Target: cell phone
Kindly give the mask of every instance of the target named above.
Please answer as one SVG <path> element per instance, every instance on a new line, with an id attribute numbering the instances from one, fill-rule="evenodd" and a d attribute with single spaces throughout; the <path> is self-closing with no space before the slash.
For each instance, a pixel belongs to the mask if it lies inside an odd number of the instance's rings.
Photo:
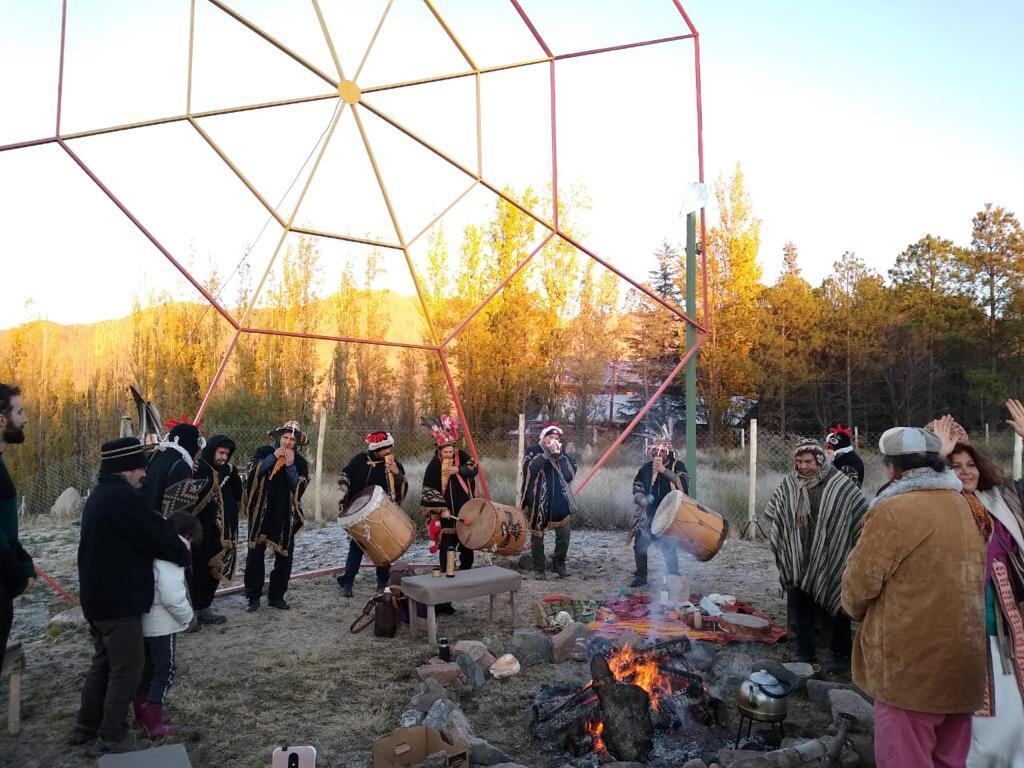
<path id="1" fill-rule="evenodd" d="M 290 747 L 279 747 L 272 753 L 272 768 L 316 768 L 316 749 L 312 746 L 292 746 Z"/>

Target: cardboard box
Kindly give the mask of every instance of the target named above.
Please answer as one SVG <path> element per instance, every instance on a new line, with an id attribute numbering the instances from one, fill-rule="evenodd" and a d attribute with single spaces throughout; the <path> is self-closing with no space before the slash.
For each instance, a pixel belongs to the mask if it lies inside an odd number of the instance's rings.
<path id="1" fill-rule="evenodd" d="M 444 752 L 446 756 L 445 768 L 470 768 L 468 747 L 461 742 L 450 743 L 435 729 L 425 726 L 418 726 L 411 728 L 398 728 L 389 735 L 374 742 L 372 749 L 373 768 L 402 768 L 422 762 L 427 756 L 439 752 Z"/>

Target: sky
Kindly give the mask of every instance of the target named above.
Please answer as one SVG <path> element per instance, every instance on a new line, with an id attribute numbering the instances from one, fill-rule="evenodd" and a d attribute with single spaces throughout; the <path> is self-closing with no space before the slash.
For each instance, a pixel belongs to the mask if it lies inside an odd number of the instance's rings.
<path id="1" fill-rule="evenodd" d="M 929 233 L 968 243 L 972 215 L 989 201 L 1024 215 L 1024 104 L 1016 97 L 1024 53 L 1011 35 L 1024 24 L 1024 6 L 1015 2 L 818 3 L 692 0 L 683 4 L 700 33 L 706 179 L 711 184 L 741 163 L 754 212 L 762 221 L 760 259 L 767 282 L 777 275 L 785 242 L 796 243 L 806 277 L 816 285 L 844 251 L 854 251 L 883 275 L 905 246 Z M 683 240 L 678 201 L 697 173 L 692 40 L 559 61 L 556 67 L 558 186 L 570 226 L 585 246 L 634 280 L 644 280 L 659 244 Z M 134 298 L 198 295 L 158 251 L 58 146 L 0 151 L 0 220 L 8 288 L 0 308 L 0 329 L 41 316 L 60 322 L 86 322 L 126 314 Z M 203 279 L 216 271 L 223 303 L 234 306 L 243 262 L 257 281 L 277 249 L 294 243 L 193 127 L 182 122 L 67 141 L 69 145 L 165 248 Z M 295 215 L 295 225 L 393 244 L 399 240 L 350 108 L 344 108 L 317 165 L 339 99 L 335 98 L 195 121 L 285 220 L 290 217 L 314 165 L 318 168 Z M 63 134 L 184 113 L 188 79 L 189 0 L 69 2 L 61 124 Z M 534 212 L 550 221 L 543 192 L 551 177 L 550 82 L 546 63 L 481 76 L 480 148 L 478 153 L 474 78 L 363 94 L 364 102 L 397 120 L 461 165 L 519 197 L 528 184 L 541 192 Z M 363 126 L 415 268 L 423 272 L 428 245 L 440 230 L 456 255 L 464 225 L 488 220 L 496 198 L 468 176 L 359 107 Z M 387 2 L 320 0 L 345 75 L 365 88 L 466 70 L 466 62 L 421 2 L 395 0 L 364 63 L 362 58 Z M 197 0 L 191 95 L 192 112 L 332 92 L 332 86 L 276 50 L 208 2 Z M 0 145 L 54 135 L 60 24 L 59 1 L 0 0 L 0 99 L 8 108 L 0 125 Z M 524 8 L 556 54 L 686 33 L 672 0 L 610 2 L 523 0 Z M 434 5 L 480 68 L 544 56 L 506 0 L 436 0 Z M 310 1 L 236 0 L 227 3 L 335 79 L 337 74 Z M 371 247 L 321 238 L 320 289 L 328 293 L 346 265 L 364 265 Z M 412 294 L 414 288 L 401 250 L 380 248 L 381 272 L 371 284 Z M 280 257 L 269 272 L 280 280 Z"/>

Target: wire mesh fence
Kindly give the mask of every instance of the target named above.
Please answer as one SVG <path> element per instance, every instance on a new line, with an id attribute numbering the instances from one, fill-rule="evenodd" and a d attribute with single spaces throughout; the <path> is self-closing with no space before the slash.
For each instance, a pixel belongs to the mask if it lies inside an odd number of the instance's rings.
<path id="1" fill-rule="evenodd" d="M 677 439 L 679 457 L 689 466 L 691 493 L 710 508 L 729 518 L 735 526 L 744 527 L 751 508 L 761 510 L 785 474 L 793 469 L 793 449 L 803 436 L 757 431 L 753 479 L 751 483 L 751 437 L 749 426 L 715 434 L 698 434 L 696 464 L 686 459 L 683 439 Z M 607 459 L 578 495 L 577 525 L 602 528 L 628 528 L 633 517 L 632 484 L 637 470 L 646 460 L 643 436 L 629 436 L 613 454 L 604 456 L 620 433 L 600 427 L 575 428 L 567 425 L 563 436 L 566 452 L 578 462 L 577 486 L 603 457 Z M 331 425 L 329 418 L 321 433 L 319 421 L 305 426 L 310 443 L 304 450 L 313 473 L 319 455 L 322 468 L 319 487 L 314 482 L 303 501 L 308 517 L 313 518 L 318 493 L 323 523 L 337 517 L 336 475 L 352 456 L 366 449 L 363 436 L 382 427 L 376 423 Z M 23 517 L 51 514 L 58 497 L 69 487 L 86 496 L 94 480 L 99 462 L 99 447 L 15 477 Z M 483 472 L 480 493 L 485 485 L 491 497 L 502 503 L 516 504 L 520 480 L 518 423 L 509 423 L 505 429 L 474 437 Z M 403 507 L 417 523 L 421 521 L 420 500 L 423 473 L 434 449 L 428 432 L 422 428 L 393 429 L 396 456 L 405 468 L 410 488 Z M 233 462 L 242 469 L 256 448 L 269 442 L 267 432 L 274 424 L 248 422 L 228 424 L 204 424 L 206 435 L 227 434 L 238 445 Z M 865 465 L 864 493 L 872 498 L 888 477 L 877 446 L 880 433 L 856 433 L 856 448 Z M 1014 435 L 1008 429 L 987 433 L 981 429 L 971 435 L 972 441 L 1009 474 L 1014 453 Z M 527 447 L 536 443 L 539 424 L 528 424 L 522 443 Z"/>

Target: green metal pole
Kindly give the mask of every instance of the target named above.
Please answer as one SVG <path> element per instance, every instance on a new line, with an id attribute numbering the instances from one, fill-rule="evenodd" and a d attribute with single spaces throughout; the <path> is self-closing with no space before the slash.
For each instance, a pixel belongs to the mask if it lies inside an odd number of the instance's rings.
<path id="1" fill-rule="evenodd" d="M 688 361 L 686 368 L 686 450 L 689 479 L 689 493 L 694 499 L 698 499 L 697 482 L 696 417 L 697 396 L 696 391 L 696 355 Z M 688 213 L 686 222 L 686 313 L 694 319 L 697 315 L 696 302 L 697 280 L 696 213 Z M 686 352 L 692 349 L 696 342 L 696 329 L 687 323 L 686 334 Z"/>

